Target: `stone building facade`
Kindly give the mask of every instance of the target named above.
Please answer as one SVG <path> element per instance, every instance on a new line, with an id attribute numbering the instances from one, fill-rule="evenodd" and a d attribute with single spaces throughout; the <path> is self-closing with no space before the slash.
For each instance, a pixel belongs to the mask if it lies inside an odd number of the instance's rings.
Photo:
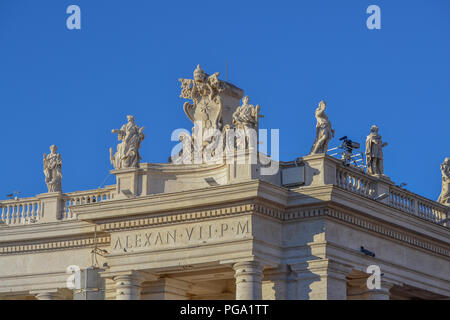
<path id="1" fill-rule="evenodd" d="M 74 277 L 81 274 L 73 270 L 94 270 L 100 284 L 95 289 L 106 299 L 302 299 L 448 299 L 450 295 L 450 230 L 448 226 L 449 207 L 396 186 L 386 175 L 373 175 L 324 153 L 314 153 L 289 161 L 275 161 L 257 152 L 257 159 L 265 157 L 265 162 L 250 160 L 253 151 L 251 140 L 245 140 L 241 151 L 232 146 L 232 159 L 241 156 L 245 161 L 201 161 L 197 163 L 172 162 L 160 164 L 142 162 L 112 170 L 117 184 L 99 189 L 66 193 L 50 192 L 33 197 L 0 201 L 0 299 L 73 299 L 84 289 L 72 286 Z M 259 107 L 245 104 L 239 108 L 240 115 L 234 115 L 243 95 L 242 90 L 218 79 L 218 74 L 210 76 L 197 70 L 193 80 L 182 80 L 184 98 L 193 98 L 194 104 L 185 104 L 185 111 L 195 124 L 191 135 L 183 138 L 199 141 L 198 134 L 206 127 L 194 121 L 204 119 L 207 126 L 224 131 L 237 123 L 246 130 L 256 127 Z M 117 163 L 118 157 L 138 157 L 139 145 L 122 145 L 111 159 Z M 380 269 L 379 284 L 372 288 L 368 284 L 373 277 L 370 267 Z M 125 127 L 119 133 L 122 143 L 133 140 Z M 200 150 L 189 150 L 189 160 L 198 152 L 208 151 L 208 144 L 203 144 Z M 196 85 L 200 92 L 208 85 L 208 96 L 195 97 Z M 274 165 L 278 168 L 273 174 L 263 174 L 264 169 Z M 254 117 L 253 121 L 243 122 L 246 111 Z M 139 135 L 138 144 L 143 138 L 143 128 L 135 127 Z M 211 112 L 205 118 L 204 109 Z"/>

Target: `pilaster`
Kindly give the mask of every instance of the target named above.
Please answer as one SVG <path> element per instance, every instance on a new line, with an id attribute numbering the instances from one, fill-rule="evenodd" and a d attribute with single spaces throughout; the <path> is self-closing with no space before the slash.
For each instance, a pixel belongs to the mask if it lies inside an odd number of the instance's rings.
<path id="1" fill-rule="evenodd" d="M 347 282 L 346 275 L 352 271 L 351 266 L 343 264 L 327 259 L 319 259 L 297 264 L 291 266 L 293 270 L 297 275 L 297 299 L 302 300 L 347 300 Z"/>
<path id="2" fill-rule="evenodd" d="M 287 265 L 283 265 L 275 269 L 271 269 L 264 272 L 264 276 L 262 284 L 262 294 L 263 300 L 296 300 L 296 288 L 297 280 L 295 276 Z"/>

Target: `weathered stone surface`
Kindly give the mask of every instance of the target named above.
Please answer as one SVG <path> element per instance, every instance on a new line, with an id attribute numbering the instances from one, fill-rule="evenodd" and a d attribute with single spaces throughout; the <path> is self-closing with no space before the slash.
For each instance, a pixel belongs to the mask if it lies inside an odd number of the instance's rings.
<path id="1" fill-rule="evenodd" d="M 43 154 L 43 164 L 44 168 L 45 180 L 48 190 L 48 192 L 62 192 L 61 180 L 62 182 L 62 175 L 61 171 L 62 167 L 62 159 L 60 154 L 56 153 L 57 148 L 54 144 L 50 148 L 50 155 Z"/>
<path id="2" fill-rule="evenodd" d="M 315 115 L 317 120 L 316 129 L 316 137 L 313 145 L 311 150 L 311 154 L 319 154 L 326 153 L 328 149 L 328 144 L 330 140 L 334 137 L 334 131 L 332 128 L 331 123 L 328 118 L 327 114 L 325 113 L 326 105 L 325 101 L 321 100 L 319 103 L 318 107 L 315 112 Z"/>
<path id="3" fill-rule="evenodd" d="M 442 203 L 442 204 L 450 206 L 450 158 L 446 158 L 439 168 L 441 168 L 442 178 L 442 189 L 438 202 Z"/>
<path id="4" fill-rule="evenodd" d="M 141 159 L 139 151 L 141 144 L 145 137 L 143 133 L 144 127 L 140 127 L 135 124 L 133 115 L 127 115 L 128 123 L 123 125 L 119 130 L 113 128 L 112 133 L 118 133 L 118 140 L 121 141 L 117 146 L 117 150 L 114 155 L 111 147 L 110 149 L 110 158 L 111 162 L 115 169 L 130 168 L 137 168 Z"/>
<path id="5" fill-rule="evenodd" d="M 370 134 L 366 137 L 366 149 L 365 153 L 366 155 L 367 173 L 374 175 L 384 175 L 383 154 L 383 148 L 388 145 L 386 142 L 382 142 L 382 138 L 379 134 L 377 125 L 372 125 Z"/>

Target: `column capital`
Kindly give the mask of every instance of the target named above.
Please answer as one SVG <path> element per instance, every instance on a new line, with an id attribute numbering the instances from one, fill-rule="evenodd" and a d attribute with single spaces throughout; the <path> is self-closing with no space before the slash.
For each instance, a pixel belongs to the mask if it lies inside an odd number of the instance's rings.
<path id="1" fill-rule="evenodd" d="M 263 264 L 257 261 L 244 261 L 233 264 L 233 269 L 235 270 L 236 288 L 236 300 L 262 300 L 262 283 L 263 271 L 264 267 Z"/>
<path id="2" fill-rule="evenodd" d="M 380 280 L 380 289 L 369 289 L 368 287 L 367 280 L 371 275 L 361 272 L 358 274 L 354 274 L 346 279 L 348 284 L 347 296 L 349 300 L 389 300 L 390 296 L 390 289 L 396 284 L 390 281 Z"/>
<path id="3" fill-rule="evenodd" d="M 115 271 L 117 272 L 111 271 L 101 272 L 100 274 L 102 278 L 106 278 L 115 281 L 118 279 L 134 279 L 134 280 L 139 282 L 150 281 L 155 281 L 159 279 L 159 276 L 143 271 L 137 270 L 128 270 L 126 271 Z"/>
<path id="4" fill-rule="evenodd" d="M 112 272 L 110 271 L 101 273 L 101 277 L 111 279 L 115 282 L 116 292 L 116 300 L 139 300 L 141 296 L 142 283 L 146 281 L 153 281 L 159 278 L 158 277 L 149 273 L 143 271 L 133 270 L 129 270 L 127 271 Z"/>
<path id="5" fill-rule="evenodd" d="M 366 295 L 369 300 L 389 300 L 390 298 L 390 289 L 395 285 L 392 283 L 387 281 L 381 280 L 380 289 L 368 289 Z"/>
<path id="6" fill-rule="evenodd" d="M 64 300 L 64 295 L 57 289 L 43 289 L 41 290 L 36 290 L 30 291 L 30 294 L 35 296 L 38 300 Z"/>
<path id="7" fill-rule="evenodd" d="M 351 271 L 353 267 L 347 264 L 330 259 L 315 259 L 292 264 L 290 265 L 292 270 L 296 275 L 297 281 L 297 298 L 301 300 L 313 300 L 320 299 L 345 300 L 347 297 L 346 291 L 347 281 L 347 276 Z"/>
<path id="8" fill-rule="evenodd" d="M 262 263 L 258 261 L 244 261 L 240 262 L 237 262 L 232 265 L 233 269 L 237 272 L 258 272 L 262 274 L 262 269 L 263 271 L 264 267 Z"/>
<path id="9" fill-rule="evenodd" d="M 345 280 L 347 275 L 353 270 L 353 266 L 342 263 L 329 259 L 317 259 L 291 264 L 290 263 L 291 270 L 296 274 L 298 278 L 307 278 L 317 276 L 330 276 L 344 280 Z"/>

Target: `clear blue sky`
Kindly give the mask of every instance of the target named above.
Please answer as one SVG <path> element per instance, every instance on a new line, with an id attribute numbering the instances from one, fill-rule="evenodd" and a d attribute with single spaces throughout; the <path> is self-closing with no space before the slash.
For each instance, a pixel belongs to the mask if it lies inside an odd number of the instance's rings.
<path id="1" fill-rule="evenodd" d="M 170 141 L 171 132 L 177 128 L 192 128 L 183 111 L 178 77 L 190 77 L 199 62 L 207 73 L 219 72 L 225 78 L 227 58 L 229 62 L 229 80 L 247 92 L 253 104 L 260 103 L 263 117 L 261 128 L 280 128 L 280 160 L 290 160 L 308 153 L 314 140 L 315 128 L 314 110 L 321 99 L 327 100 L 328 114 L 337 133 L 329 147 L 339 144 L 337 138 L 347 135 L 354 140 L 364 142 L 372 124 L 377 124 L 383 137 L 389 144 L 385 149 L 385 171 L 396 183 L 407 182 L 407 189 L 435 200 L 440 193 L 441 181 L 439 166 L 450 153 L 450 0 L 394 0 L 223 1 L 65 0 L 0 0 L 0 105 L 3 136 L 0 163 L 0 199 L 17 189 L 25 196 L 46 192 L 42 167 L 42 153 L 47 153 L 50 144 L 56 144 L 63 158 L 63 190 L 67 192 L 98 187 L 111 168 L 108 149 L 116 145 L 118 137 L 110 132 L 125 123 L 127 114 L 135 115 L 137 124 L 145 127 L 146 138 L 141 149 L 144 162 L 166 162 L 175 143 Z M 81 30 L 67 30 L 66 25 L 66 8 L 73 3 L 81 7 Z M 366 9 L 371 3 L 381 7 L 381 30 L 368 30 Z"/>

